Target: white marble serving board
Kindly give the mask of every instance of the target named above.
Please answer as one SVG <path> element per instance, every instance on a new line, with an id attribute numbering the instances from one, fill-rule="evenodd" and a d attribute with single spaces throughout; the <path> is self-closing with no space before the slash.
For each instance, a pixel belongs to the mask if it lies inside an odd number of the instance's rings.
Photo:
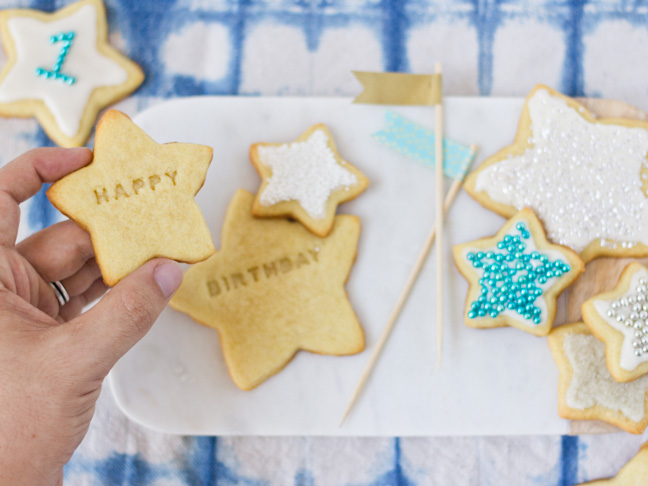
<path id="1" fill-rule="evenodd" d="M 238 188 L 256 191 L 260 182 L 248 159 L 249 145 L 255 142 L 287 142 L 295 139 L 309 126 L 322 121 L 330 127 L 341 155 L 363 171 L 372 184 L 357 200 L 341 205 L 339 211 L 358 215 L 363 223 L 358 257 L 347 285 L 349 297 L 366 332 L 366 351 L 351 357 L 330 357 L 300 352 L 281 372 L 250 392 L 240 391 L 230 380 L 221 352 L 218 333 L 171 309 L 165 310 L 149 334 L 118 362 L 111 374 L 112 389 L 121 408 L 132 419 L 151 428 L 171 433 L 216 435 L 421 436 L 540 434 L 567 434 L 570 422 L 557 417 L 557 371 L 545 340 L 513 329 L 477 330 L 464 326 L 462 316 L 467 286 L 451 259 L 451 245 L 491 235 L 501 226 L 503 219 L 482 207 L 462 191 L 447 217 L 445 244 L 445 333 L 443 370 L 436 369 L 435 257 L 429 259 L 362 396 L 343 427 L 339 427 L 341 416 L 434 219 L 435 172 L 377 143 L 369 134 L 385 127 L 383 106 L 353 105 L 348 98 L 311 98 L 205 97 L 176 100 L 160 104 L 136 116 L 134 120 L 158 142 L 191 142 L 214 146 L 214 158 L 198 200 L 218 248 L 226 206 Z M 476 164 L 513 140 L 523 99 L 486 98 L 446 98 L 446 134 L 457 141 L 480 146 Z M 434 117 L 432 107 L 394 107 L 394 111 L 432 128 Z"/>

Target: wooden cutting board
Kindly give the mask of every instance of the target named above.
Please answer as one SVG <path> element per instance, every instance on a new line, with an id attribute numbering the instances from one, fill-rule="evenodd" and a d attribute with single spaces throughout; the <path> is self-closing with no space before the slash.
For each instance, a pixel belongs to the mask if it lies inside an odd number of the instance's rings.
<path id="1" fill-rule="evenodd" d="M 593 295 L 610 290 L 615 287 L 622 271 L 630 262 L 635 261 L 648 265 L 648 258 L 641 259 L 623 258 L 599 258 L 588 263 L 584 274 L 568 290 L 562 304 L 566 306 L 568 322 L 582 321 L 581 310 L 582 303 Z M 587 98 L 581 98 L 577 100 L 599 118 L 623 118 L 648 121 L 648 114 L 626 103 L 610 100 Z M 606 423 L 597 421 L 571 421 L 571 433 L 574 435 L 619 432 L 618 428 Z"/>

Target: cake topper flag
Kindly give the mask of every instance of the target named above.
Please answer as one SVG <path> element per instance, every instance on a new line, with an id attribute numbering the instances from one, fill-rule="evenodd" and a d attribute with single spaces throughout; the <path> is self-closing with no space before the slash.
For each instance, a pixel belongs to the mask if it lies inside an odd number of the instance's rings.
<path id="1" fill-rule="evenodd" d="M 442 96 L 441 83 L 441 74 L 422 75 L 388 72 L 370 72 L 352 71 L 365 90 L 354 100 L 354 103 L 382 104 L 393 105 L 414 105 L 418 106 L 437 105 L 441 103 Z"/>
<path id="2" fill-rule="evenodd" d="M 444 151 L 441 64 L 435 63 L 435 74 L 425 75 L 417 75 L 398 73 L 377 73 L 353 72 L 365 89 L 353 102 L 359 103 L 434 106 L 435 116 L 434 134 L 432 138 L 423 128 L 416 128 L 416 143 L 406 140 L 401 140 L 402 134 L 396 133 L 400 128 L 410 130 L 414 128 L 411 123 L 396 117 L 388 118 L 388 130 L 373 135 L 379 138 L 384 137 L 384 141 L 394 148 L 405 153 L 428 163 L 435 162 L 436 186 L 436 223 L 427 238 L 395 306 L 371 354 L 369 360 L 343 416 L 342 423 L 352 409 L 373 369 L 433 245 L 436 239 L 437 248 L 436 269 L 437 274 L 436 297 L 437 347 L 439 368 L 441 363 L 443 336 L 443 223 L 444 215 L 452 203 L 462 185 L 464 175 L 474 156 L 475 148 L 466 148 L 459 152 L 459 162 L 451 160 L 449 165 L 453 168 L 448 175 L 456 178 L 444 202 L 443 191 L 443 179 L 444 169 L 448 170 L 443 156 L 453 157 L 454 153 L 447 145 Z M 433 144 L 435 150 L 433 160 L 430 153 Z"/>
<path id="3" fill-rule="evenodd" d="M 386 111 L 385 116 L 387 125 L 386 129 L 373 133 L 372 137 L 381 143 L 411 158 L 428 167 L 435 165 L 435 154 L 434 150 L 436 139 L 434 132 L 422 126 L 411 121 L 392 111 Z M 443 171 L 446 176 L 459 180 L 463 179 L 476 153 L 475 147 L 467 146 L 448 139 L 443 138 Z"/>

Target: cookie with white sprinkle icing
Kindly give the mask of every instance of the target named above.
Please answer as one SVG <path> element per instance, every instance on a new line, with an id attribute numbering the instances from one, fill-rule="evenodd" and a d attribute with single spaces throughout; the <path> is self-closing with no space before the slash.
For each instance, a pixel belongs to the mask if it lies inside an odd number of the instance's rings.
<path id="1" fill-rule="evenodd" d="M 65 147 L 81 146 L 85 143 L 94 125 L 100 110 L 132 93 L 143 81 L 144 75 L 139 66 L 108 44 L 108 28 L 105 9 L 102 0 L 82 0 L 53 13 L 27 9 L 12 9 L 0 11 L 0 35 L 8 59 L 0 75 L 0 115 L 14 117 L 36 117 L 49 137 L 59 145 Z"/>
<path id="2" fill-rule="evenodd" d="M 332 230 L 337 204 L 353 199 L 365 190 L 369 183 L 367 178 L 354 166 L 340 157 L 330 132 L 324 124 L 318 124 L 311 127 L 294 142 L 286 143 L 261 143 L 253 144 L 250 149 L 250 159 L 262 179 L 262 183 L 255 200 L 252 213 L 259 217 L 290 217 L 299 221 L 314 234 L 324 237 Z"/>
<path id="3" fill-rule="evenodd" d="M 632 381 L 648 372 L 648 268 L 635 262 L 628 265 L 622 273 L 618 283 L 614 289 L 608 292 L 596 295 L 584 302 L 582 308 L 583 319 L 595 336 L 605 343 L 607 364 L 612 376 L 618 381 L 623 382 Z"/>
<path id="4" fill-rule="evenodd" d="M 606 365 L 605 352 L 605 345 L 591 334 L 586 324 L 581 322 L 561 326 L 553 330 L 548 337 L 548 343 L 559 370 L 558 412 L 562 418 L 580 420 L 601 420 L 617 426 L 631 433 L 638 434 L 642 433 L 648 424 L 648 376 L 643 376 L 631 382 L 619 383 L 611 375 Z"/>
<path id="5" fill-rule="evenodd" d="M 548 243 L 541 224 L 531 209 L 524 209 L 507 221 L 495 236 L 457 245 L 453 249 L 454 260 L 459 270 L 470 284 L 466 300 L 465 322 L 468 326 L 477 328 L 514 327 L 538 336 L 546 336 L 550 331 L 556 315 L 556 300 L 562 291 L 574 282 L 583 271 L 584 265 L 577 254 L 565 247 Z"/>
<path id="6" fill-rule="evenodd" d="M 570 247 L 586 261 L 602 256 L 648 256 L 648 203 L 645 192 L 648 186 L 648 122 L 620 119 L 597 119 L 586 109 L 575 101 L 543 85 L 538 85 L 527 97 L 521 116 L 515 141 L 488 159 L 467 178 L 465 186 L 470 195 L 486 207 L 506 217 L 525 207 L 533 209 L 543 223 L 550 241 Z"/>

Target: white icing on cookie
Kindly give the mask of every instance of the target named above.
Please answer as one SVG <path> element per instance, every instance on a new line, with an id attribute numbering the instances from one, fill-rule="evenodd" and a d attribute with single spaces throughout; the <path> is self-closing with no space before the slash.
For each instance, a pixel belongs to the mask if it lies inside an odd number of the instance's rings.
<path id="1" fill-rule="evenodd" d="M 582 410 L 593 407 L 598 404 L 604 408 L 614 411 L 619 411 L 633 421 L 638 422 L 644 418 L 644 400 L 648 385 L 648 376 L 643 376 L 631 382 L 625 383 L 616 382 L 607 368 L 605 358 L 605 345 L 591 335 L 575 333 L 566 335 L 563 346 L 564 352 L 573 370 L 573 375 L 566 394 L 566 403 L 570 408 Z"/>
<path id="2" fill-rule="evenodd" d="M 538 296 L 533 304 L 541 310 L 541 319 L 539 323 L 534 323 L 532 319 L 528 319 L 514 310 L 508 309 L 504 309 L 500 314 L 508 317 L 531 328 L 546 324 L 548 316 L 546 299 L 545 295 L 548 289 L 552 287 L 557 281 L 555 278 L 548 279 L 544 284 L 536 283 L 542 291 L 542 295 Z M 569 265 L 568 261 L 561 252 L 554 250 L 539 250 L 534 239 L 533 233 L 530 233 L 529 239 L 521 239 L 526 246 L 525 252 L 530 253 L 536 251 L 543 255 L 545 255 L 552 261 L 560 261 Z M 520 236 L 520 232 L 516 228 L 517 223 L 523 223 L 527 230 L 530 226 L 529 222 L 525 219 L 521 218 L 516 220 L 509 230 L 505 235 L 516 236 Z M 495 246 L 488 248 L 469 248 L 465 250 L 463 256 L 467 259 L 467 254 L 481 252 L 486 253 L 490 251 L 497 252 L 502 252 Z M 540 266 L 540 262 L 536 260 L 531 260 L 534 270 Z M 483 275 L 480 268 L 479 275 Z M 473 272 L 479 269 L 473 268 Z"/>
<path id="3" fill-rule="evenodd" d="M 29 99 L 39 99 L 43 101 L 52 114 L 58 126 L 65 135 L 72 137 L 79 131 L 80 123 L 88 101 L 93 91 L 98 87 L 118 85 L 127 81 L 128 75 L 125 69 L 115 62 L 97 51 L 97 12 L 94 6 L 86 5 L 67 17 L 51 22 L 43 22 L 34 18 L 21 16 L 10 18 L 8 22 L 8 28 L 15 44 L 16 62 L 0 85 L 0 102 L 11 102 Z M 61 43 L 50 43 L 50 36 L 68 32 L 75 32 L 74 42 L 65 58 L 62 72 L 76 78 L 75 83 L 71 85 L 56 79 L 49 79 L 36 75 L 36 68 L 53 69 L 61 49 Z"/>
<path id="4" fill-rule="evenodd" d="M 633 370 L 640 364 L 648 360 L 648 271 L 640 269 L 631 277 L 629 290 L 621 296 L 613 301 L 600 299 L 594 300 L 594 307 L 601 317 L 612 327 L 624 335 L 621 350 L 620 367 L 626 370 Z"/>
<path id="5" fill-rule="evenodd" d="M 272 175 L 267 179 L 268 184 L 262 193 L 259 202 L 266 207 L 282 201 L 298 201 L 305 211 L 314 219 L 323 219 L 326 215 L 326 204 L 331 194 L 335 191 L 345 187 L 354 186 L 357 182 L 357 177 L 352 173 L 337 163 L 335 155 L 328 145 L 328 135 L 322 130 L 315 130 L 307 140 L 276 146 L 258 146 L 258 153 L 260 161 L 272 170 Z"/>
<path id="6" fill-rule="evenodd" d="M 609 239 L 625 247 L 640 242 L 648 244 L 648 203 L 642 190 L 641 169 L 645 166 L 648 149 L 648 131 L 642 129 L 588 122 L 562 99 L 550 95 L 547 90 L 538 90 L 529 100 L 528 105 L 531 121 L 531 146 L 521 156 L 512 156 L 481 171 L 476 179 L 476 191 L 485 191 L 494 201 L 519 208 L 531 207 L 544 223 L 549 239 L 580 252 L 592 241 L 599 239 L 604 245 Z"/>

